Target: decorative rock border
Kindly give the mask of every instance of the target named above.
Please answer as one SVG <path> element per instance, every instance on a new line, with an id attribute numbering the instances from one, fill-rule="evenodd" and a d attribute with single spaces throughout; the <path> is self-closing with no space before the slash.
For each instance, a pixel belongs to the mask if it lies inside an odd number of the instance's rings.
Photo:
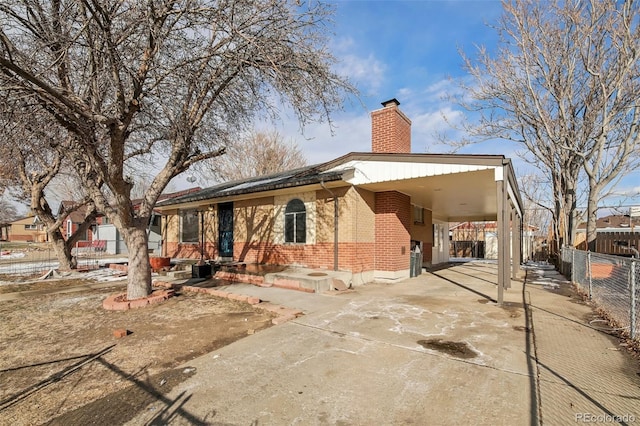
<path id="1" fill-rule="evenodd" d="M 164 301 L 173 296 L 176 292 L 172 289 L 165 289 L 163 290 L 155 290 L 148 297 L 131 300 L 126 300 L 126 293 L 117 294 L 107 297 L 103 302 L 103 308 L 107 310 L 126 310 L 136 308 L 146 307 L 146 306 Z"/>
<path id="2" fill-rule="evenodd" d="M 198 293 L 202 293 L 211 295 L 219 297 L 243 302 L 248 303 L 252 305 L 257 305 L 262 301 L 257 297 L 243 295 L 217 290 L 214 288 L 204 288 L 192 286 L 183 286 L 180 288 L 184 291 L 188 291 Z"/>
<path id="3" fill-rule="evenodd" d="M 239 282 L 251 284 L 261 286 L 265 286 L 264 276 L 224 271 L 217 271 L 214 276 L 214 278 L 232 282 Z"/>
<path id="4" fill-rule="evenodd" d="M 272 323 L 275 325 L 281 324 L 303 315 L 303 311 L 282 306 L 266 302 L 262 302 L 258 297 L 251 296 L 232 293 L 212 288 L 206 288 L 184 285 L 178 285 L 163 281 L 155 281 L 154 286 L 167 289 L 172 289 L 176 286 L 180 287 L 182 291 L 186 291 L 200 293 L 233 300 L 244 302 L 276 314 L 278 316 L 272 319 Z"/>

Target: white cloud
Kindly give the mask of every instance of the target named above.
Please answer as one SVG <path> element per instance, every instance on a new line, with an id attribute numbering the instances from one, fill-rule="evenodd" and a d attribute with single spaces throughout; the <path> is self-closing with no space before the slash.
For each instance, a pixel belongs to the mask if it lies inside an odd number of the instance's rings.
<path id="1" fill-rule="evenodd" d="M 385 74 L 387 67 L 385 63 L 377 58 L 373 53 L 362 55 L 362 47 L 357 46 L 355 42 L 352 38 L 342 37 L 333 41 L 332 48 L 338 62 L 335 67 L 335 71 L 341 75 L 348 77 L 351 82 L 363 92 L 373 93 L 377 92 L 382 85 L 385 79 Z"/>
<path id="2" fill-rule="evenodd" d="M 353 54 L 349 54 L 340 57 L 340 61 L 336 70 L 339 74 L 347 76 L 353 84 L 363 92 L 368 92 L 373 93 L 377 92 L 384 82 L 386 66 L 372 54 L 364 57 Z"/>
<path id="3" fill-rule="evenodd" d="M 285 121 L 279 129 L 286 139 L 292 139 L 296 141 L 310 164 L 320 163 L 334 159 L 351 152 L 370 151 L 370 118 L 368 113 L 362 110 L 360 114 L 337 114 L 334 118 L 333 124 L 334 128 L 332 133 L 328 123 L 314 123 L 306 127 L 303 135 L 294 119 Z"/>

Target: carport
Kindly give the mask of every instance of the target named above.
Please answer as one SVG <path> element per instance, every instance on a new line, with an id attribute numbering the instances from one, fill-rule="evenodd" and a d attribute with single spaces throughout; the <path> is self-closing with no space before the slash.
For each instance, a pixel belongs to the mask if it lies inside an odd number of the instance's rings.
<path id="1" fill-rule="evenodd" d="M 498 236 L 498 302 L 502 304 L 504 288 L 510 288 L 510 278 L 516 278 L 522 258 L 521 238 L 523 210 L 521 198 L 511 160 L 500 155 L 421 154 L 373 153 L 352 153 L 335 161 L 339 163 L 328 171 L 344 171 L 343 180 L 350 184 L 377 193 L 395 191 L 409 196 L 412 204 L 431 211 L 432 219 L 444 222 L 483 221 L 496 221 Z"/>

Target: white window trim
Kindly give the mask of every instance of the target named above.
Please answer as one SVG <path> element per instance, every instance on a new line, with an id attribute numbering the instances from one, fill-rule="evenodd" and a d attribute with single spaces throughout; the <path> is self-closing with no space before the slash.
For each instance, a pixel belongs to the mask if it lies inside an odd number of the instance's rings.
<path id="1" fill-rule="evenodd" d="M 315 191 L 304 192 L 278 196 L 274 196 L 274 224 L 273 243 L 283 245 L 295 245 L 299 246 L 306 245 L 312 245 L 316 244 L 316 195 Z M 285 237 L 284 233 L 285 223 L 284 213 L 288 202 L 296 198 L 300 199 L 304 203 L 306 211 L 306 243 L 285 243 Z"/>
<path id="2" fill-rule="evenodd" d="M 185 209 L 183 210 L 179 210 L 178 214 L 179 220 L 179 227 L 178 231 L 179 241 L 180 244 L 200 244 L 200 237 L 199 239 L 200 232 L 200 225 L 199 220 L 196 220 L 197 229 L 196 236 L 196 241 L 183 241 L 183 218 L 184 218 L 183 214 L 190 212 L 195 212 L 197 217 L 198 213 L 196 209 Z"/>

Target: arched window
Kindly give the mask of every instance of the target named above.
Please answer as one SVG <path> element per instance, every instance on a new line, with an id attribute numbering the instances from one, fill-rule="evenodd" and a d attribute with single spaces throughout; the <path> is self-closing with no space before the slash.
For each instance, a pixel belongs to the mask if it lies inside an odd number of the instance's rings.
<path id="1" fill-rule="evenodd" d="M 299 199 L 294 199 L 289 201 L 285 210 L 285 242 L 290 243 L 306 243 L 306 209 L 304 203 Z"/>

